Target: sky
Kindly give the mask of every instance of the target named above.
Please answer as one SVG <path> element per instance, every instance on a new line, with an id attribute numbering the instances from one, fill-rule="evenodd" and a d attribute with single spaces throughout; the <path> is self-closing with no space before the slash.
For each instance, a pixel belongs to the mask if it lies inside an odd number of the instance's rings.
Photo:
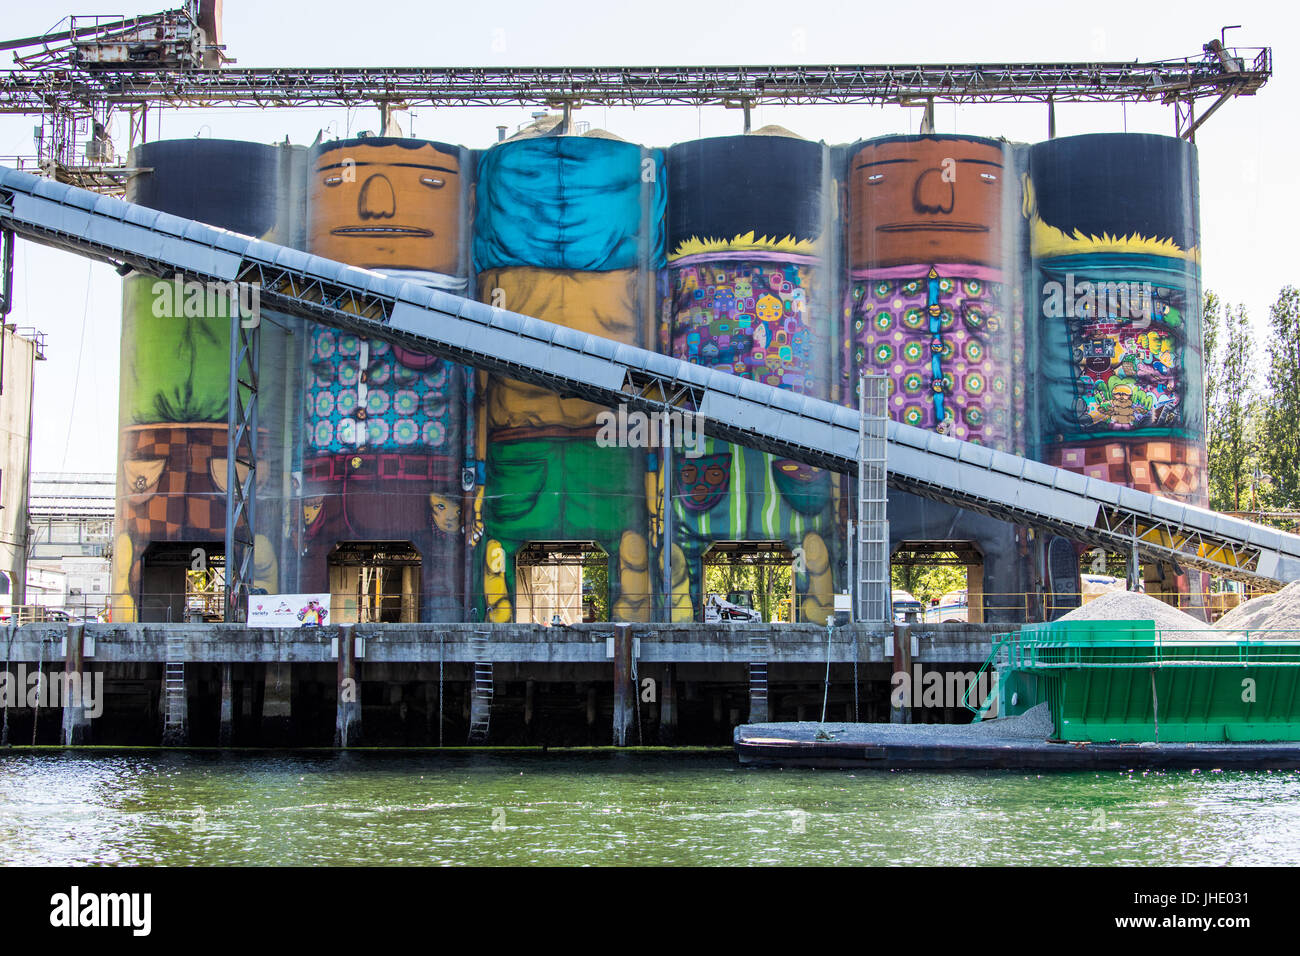
<path id="1" fill-rule="evenodd" d="M 1258 95 L 1229 101 L 1198 131 L 1203 283 L 1230 303 L 1244 303 L 1262 337 L 1268 307 L 1284 284 L 1300 285 L 1292 238 L 1300 213 L 1300 127 L 1293 121 L 1300 92 L 1300 7 L 1290 2 L 1170 3 L 1094 0 L 1072 6 L 1054 3 L 838 0 L 715 2 L 711 0 L 611 3 L 607 0 L 453 4 L 387 0 L 224 0 L 224 42 L 238 66 L 711 65 L 1147 61 L 1194 56 L 1227 25 L 1229 45 L 1273 48 L 1274 76 Z M 15 257 L 16 305 L 8 321 L 45 332 L 47 360 L 37 368 L 32 461 L 34 471 L 114 471 L 116 458 L 121 280 L 111 268 L 23 241 Z M 170 110 L 150 116 L 150 139 L 203 137 L 311 143 L 322 129 L 328 138 L 379 129 L 378 109 Z M 689 107 L 587 108 L 574 118 L 652 147 L 742 131 L 740 111 Z M 843 144 L 874 135 L 917 132 L 921 111 L 905 107 L 817 106 L 755 108 L 753 127 L 777 123 L 808 139 Z M 424 108 L 398 116 L 407 134 L 483 148 L 496 141 L 498 124 L 512 131 L 531 118 L 528 108 Z M 1046 106 L 1033 104 L 958 106 L 937 105 L 936 130 L 1036 142 L 1047 136 Z M 1126 131 L 1174 135 L 1173 109 L 1157 105 L 1069 104 L 1056 106 L 1057 135 Z M 54 28 L 59 16 L 48 5 L 26 4 L 5 9 L 2 38 L 32 36 Z M 33 154 L 34 116 L 0 116 L 0 158 Z M 145 13 L 166 5 L 78 0 L 65 13 L 79 15 Z M 124 117 L 111 130 L 120 152 L 126 148 Z M 0 68 L 12 68 L 7 53 L 0 53 Z"/>

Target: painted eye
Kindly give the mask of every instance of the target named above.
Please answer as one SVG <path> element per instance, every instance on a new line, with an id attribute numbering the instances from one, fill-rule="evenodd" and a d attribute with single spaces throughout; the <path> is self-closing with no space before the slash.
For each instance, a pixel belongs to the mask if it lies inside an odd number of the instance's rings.
<path id="1" fill-rule="evenodd" d="M 980 178 L 985 182 L 991 184 L 996 182 L 998 178 L 996 174 L 986 172 L 980 173 Z"/>
<path id="2" fill-rule="evenodd" d="M 324 184 L 328 187 L 336 187 L 342 184 L 344 180 L 342 176 L 336 176 L 327 176 L 324 180 Z"/>
<path id="3" fill-rule="evenodd" d="M 877 185 L 884 180 L 884 174 L 880 173 L 868 174 L 867 181 L 869 185 Z"/>
<path id="4" fill-rule="evenodd" d="M 439 178 L 427 176 L 420 177 L 420 182 L 429 188 L 438 189 L 442 188 L 445 184 L 445 180 Z"/>

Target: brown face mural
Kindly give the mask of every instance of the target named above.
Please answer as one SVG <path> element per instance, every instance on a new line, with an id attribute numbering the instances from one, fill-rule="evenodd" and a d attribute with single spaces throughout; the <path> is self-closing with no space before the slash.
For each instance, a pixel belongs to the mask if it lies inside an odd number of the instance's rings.
<path id="1" fill-rule="evenodd" d="M 313 167 L 310 198 L 309 242 L 312 253 L 363 267 L 458 273 L 460 263 L 459 242 L 461 203 L 460 161 L 457 155 L 422 141 L 377 139 L 372 141 L 348 140 L 318 154 Z"/>
<path id="2" fill-rule="evenodd" d="M 910 139 L 870 143 L 857 152 L 850 164 L 850 203 L 855 212 L 850 230 L 850 257 L 855 268 L 943 262 L 996 264 L 1000 256 L 1000 220 L 1004 171 L 1001 147 L 983 141 L 947 138 Z"/>

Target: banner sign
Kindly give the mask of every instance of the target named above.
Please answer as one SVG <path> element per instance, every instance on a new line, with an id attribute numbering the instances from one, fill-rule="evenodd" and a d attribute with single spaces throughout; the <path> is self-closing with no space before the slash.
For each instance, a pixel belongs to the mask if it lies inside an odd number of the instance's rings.
<path id="1" fill-rule="evenodd" d="M 330 593 L 313 594 L 249 595 L 247 625 L 271 627 L 301 627 L 318 626 L 330 623 Z"/>

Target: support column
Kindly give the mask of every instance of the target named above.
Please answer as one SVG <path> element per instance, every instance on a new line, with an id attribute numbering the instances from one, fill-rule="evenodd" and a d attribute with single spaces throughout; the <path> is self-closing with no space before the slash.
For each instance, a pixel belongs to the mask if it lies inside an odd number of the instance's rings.
<path id="1" fill-rule="evenodd" d="M 911 686 L 911 630 L 908 624 L 895 624 L 893 628 L 894 656 L 894 673 L 907 675 L 902 687 L 910 689 L 902 707 L 895 706 L 893 700 L 894 685 L 891 680 L 891 700 L 890 723 L 911 723 L 911 705 L 921 688 Z"/>
<path id="2" fill-rule="evenodd" d="M 984 564 L 967 565 L 967 617 L 968 623 L 983 623 L 985 619 L 984 610 Z"/>
<path id="3" fill-rule="evenodd" d="M 615 624 L 613 643 L 614 667 L 614 693 L 613 742 L 615 746 L 626 746 L 628 734 L 634 719 L 634 714 L 636 691 L 632 684 L 633 639 L 630 624 Z"/>
<path id="4" fill-rule="evenodd" d="M 675 665 L 670 663 L 665 666 L 662 681 L 659 688 L 659 744 L 670 745 L 675 742 L 678 714 L 675 680 Z"/>
<path id="5" fill-rule="evenodd" d="M 346 748 L 360 742 L 361 726 L 361 713 L 359 673 L 356 658 L 356 639 L 354 633 L 354 625 L 349 623 L 339 626 L 337 666 L 337 693 L 335 747 Z"/>
<path id="6" fill-rule="evenodd" d="M 84 669 L 84 624 L 68 624 L 65 645 L 64 672 L 61 700 L 62 706 L 62 745 L 67 746 L 78 746 L 88 743 L 90 738 L 90 724 L 89 709 L 84 706 L 94 692 L 93 675 Z M 77 675 L 74 682 L 72 675 Z"/>
<path id="7" fill-rule="evenodd" d="M 234 712 L 233 689 L 233 664 L 224 662 L 221 666 L 221 694 L 219 736 L 218 740 L 219 746 L 228 747 L 233 743 L 233 726 Z"/>
<path id="8" fill-rule="evenodd" d="M 291 702 L 292 680 L 291 664 L 285 663 L 270 663 L 265 666 L 261 715 L 262 743 L 269 746 L 285 745 L 290 742 L 291 728 Z"/>

